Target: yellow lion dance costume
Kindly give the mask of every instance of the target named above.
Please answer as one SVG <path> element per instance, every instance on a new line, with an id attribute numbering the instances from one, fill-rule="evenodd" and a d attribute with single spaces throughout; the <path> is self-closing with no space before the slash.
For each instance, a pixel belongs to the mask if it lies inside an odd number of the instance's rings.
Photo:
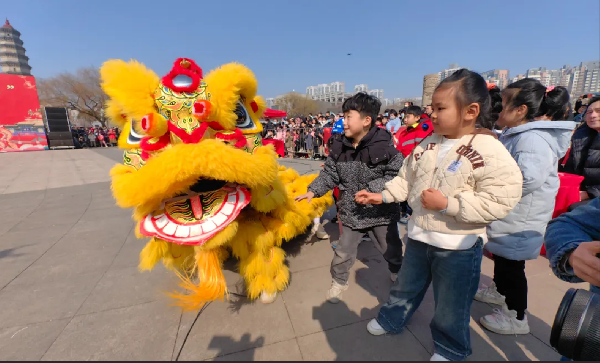
<path id="1" fill-rule="evenodd" d="M 235 63 L 224 65 L 205 76 L 193 60 L 182 58 L 176 61 L 170 73 L 161 79 L 149 69 L 135 61 L 109 60 L 100 68 L 102 88 L 109 97 L 106 107 L 107 114 L 123 131 L 119 139 L 119 146 L 124 149 L 124 163 L 111 169 L 113 195 L 121 208 L 134 208 L 138 237 L 152 237 L 140 254 L 140 270 L 151 270 L 159 261 L 178 274 L 187 293 L 174 293 L 177 303 L 187 309 L 197 309 L 207 302 L 227 297 L 227 287 L 221 267 L 230 252 L 240 261 L 239 270 L 245 281 L 249 298 L 271 303 L 288 284 L 289 274 L 281 244 L 305 232 L 315 217 L 321 216 L 332 203 L 331 195 L 298 203 L 293 200 L 295 196 L 305 193 L 308 185 L 316 176 L 299 176 L 294 170 L 279 166 L 272 146 L 262 146 L 260 117 L 266 108 L 264 100 L 257 95 L 257 82 L 253 73 L 243 65 Z"/>

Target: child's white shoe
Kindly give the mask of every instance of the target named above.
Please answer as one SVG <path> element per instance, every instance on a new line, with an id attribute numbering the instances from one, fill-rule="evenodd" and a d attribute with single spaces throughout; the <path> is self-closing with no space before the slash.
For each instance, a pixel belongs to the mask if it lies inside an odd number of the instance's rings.
<path id="1" fill-rule="evenodd" d="M 498 292 L 495 283 L 493 283 L 488 287 L 479 289 L 476 294 L 474 298 L 476 300 L 485 303 L 493 304 L 501 306 L 505 304 L 505 297 Z"/>
<path id="2" fill-rule="evenodd" d="M 448 361 L 450 360 L 442 356 L 437 353 L 436 353 L 431 357 L 430 361 Z"/>
<path id="3" fill-rule="evenodd" d="M 327 293 L 327 300 L 328 302 L 333 304 L 337 304 L 341 301 L 342 297 L 342 293 L 348 289 L 348 285 L 342 285 L 338 283 L 334 280 L 330 288 Z"/>
<path id="4" fill-rule="evenodd" d="M 480 320 L 481 325 L 488 330 L 498 334 L 506 335 L 529 334 L 530 332 L 530 328 L 528 324 L 527 316 L 526 315 L 522 321 L 517 319 L 517 312 L 513 310 L 509 310 L 505 304 L 501 309 L 494 309 L 494 313 L 483 317 Z"/>
<path id="5" fill-rule="evenodd" d="M 376 319 L 372 319 L 367 325 L 367 329 L 369 333 L 375 336 L 379 336 L 387 334 L 387 331 L 378 323 Z"/>

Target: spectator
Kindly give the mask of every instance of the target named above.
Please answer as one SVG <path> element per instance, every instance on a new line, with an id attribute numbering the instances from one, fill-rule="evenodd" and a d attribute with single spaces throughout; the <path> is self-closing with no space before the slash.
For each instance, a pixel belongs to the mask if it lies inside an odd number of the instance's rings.
<path id="1" fill-rule="evenodd" d="M 389 121 L 389 116 L 385 115 L 382 118 L 382 123 L 383 127 L 387 129 L 387 125 Z"/>
<path id="2" fill-rule="evenodd" d="M 482 326 L 495 333 L 511 335 L 531 333 L 526 314 L 528 285 L 525 270 L 525 261 L 535 259 L 539 256 L 547 223 L 551 220 L 554 209 L 554 203 L 560 184 L 557 167 L 560 159 L 566 154 L 574 125 L 571 121 L 553 121 L 546 118 L 564 118 L 569 97 L 568 92 L 564 87 L 558 87 L 547 90 L 538 80 L 526 78 L 509 85 L 502 93 L 504 106 L 497 123 L 505 128 L 500 139 L 517 163 L 523 175 L 522 196 L 518 204 L 504 219 L 493 222 L 487 227 L 488 242 L 485 249 L 494 255 L 494 282 L 491 286 L 478 290 L 475 299 L 483 302 L 502 306 L 494 312 L 480 319 Z"/>
<path id="3" fill-rule="evenodd" d="M 546 253 L 553 271 L 561 280 L 574 283 L 587 282 L 591 284 L 591 291 L 600 294 L 600 222 L 600 198 L 596 198 L 588 204 L 558 217 L 549 223 L 545 236 Z"/>
<path id="4" fill-rule="evenodd" d="M 116 133 L 114 129 L 111 129 L 108 133 L 109 142 L 111 145 L 112 146 L 116 146 L 117 144 L 117 140 Z"/>
<path id="5" fill-rule="evenodd" d="M 88 137 L 90 144 L 91 147 L 96 147 L 96 135 L 93 129 L 89 132 Z"/>
<path id="6" fill-rule="evenodd" d="M 398 119 L 398 115 L 397 111 L 392 109 L 389 113 L 389 121 L 386 125 L 386 129 L 392 133 L 393 134 L 394 134 L 399 130 L 401 126 L 401 122 L 399 118 Z"/>
<path id="7" fill-rule="evenodd" d="M 340 134 L 344 133 L 344 119 L 336 115 L 336 121 L 333 125 L 332 134 Z"/>
<path id="8" fill-rule="evenodd" d="M 485 80 L 479 74 L 463 68 L 441 82 L 434 92 L 433 97 L 435 133 L 418 146 L 404 164 L 399 175 L 386 184 L 383 193 L 358 192 L 355 200 L 362 204 L 390 204 L 408 200 L 415 213 L 408 226 L 408 241 L 406 245 L 406 257 L 396 283 L 392 286 L 388 302 L 381 307 L 377 318 L 370 321 L 367 328 L 370 334 L 380 336 L 390 333 L 401 333 L 422 301 L 431 283 L 434 287 L 435 312 L 430 326 L 435 348 L 431 361 L 463 360 L 472 354 L 470 335 L 471 305 L 479 283 L 485 226 L 495 220 L 503 218 L 515 207 L 521 195 L 522 177 L 517 164 L 506 149 L 490 131 L 475 128 L 479 118 L 485 118 L 489 112 L 490 100 Z"/>
<path id="9" fill-rule="evenodd" d="M 585 105 L 581 105 L 577 110 L 577 114 L 574 118 L 574 122 L 580 123 L 584 121 L 585 121 L 584 118 L 585 115 L 587 110 L 587 106 Z"/>
<path id="10" fill-rule="evenodd" d="M 571 139 L 571 150 L 565 166 L 564 171 L 570 173 L 583 176 L 584 180 L 581 185 L 581 198 L 582 204 L 588 203 L 591 198 L 600 197 L 600 96 L 596 96 L 590 100 L 585 117 L 585 123 L 576 130 Z"/>
<path id="11" fill-rule="evenodd" d="M 433 111 L 432 107 L 431 105 L 427 105 L 425 109 L 425 114 L 430 118 Z"/>
<path id="12" fill-rule="evenodd" d="M 396 133 L 395 137 L 397 141 L 397 149 L 402 153 L 404 157 L 408 157 L 419 143 L 434 132 L 434 128 L 429 119 L 426 120 L 421 118 L 422 114 L 421 108 L 417 106 L 412 106 L 407 109 L 405 119 L 407 126 L 402 128 Z M 407 224 L 412 214 L 412 210 L 407 202 L 400 203 L 401 213 L 400 223 Z"/>
<path id="13" fill-rule="evenodd" d="M 374 126 L 374 121 L 381 106 L 380 101 L 375 97 L 361 92 L 345 100 L 343 107 L 346 121 L 346 128 L 343 135 L 334 139 L 324 168 L 316 179 L 309 185 L 307 193 L 296 198 L 299 201 L 324 195 L 339 185 L 340 192 L 338 204 L 339 218 L 342 223 L 342 233 L 334 248 L 334 257 L 331 265 L 332 283 L 327 295 L 327 300 L 334 304 L 339 303 L 343 292 L 347 290 L 350 271 L 357 257 L 357 249 L 364 234 L 368 232 L 377 249 L 383 254 L 392 275 L 398 274 L 402 263 L 402 247 L 397 228 L 398 208 L 394 205 L 373 206 L 368 208 L 357 204 L 354 199 L 355 193 L 366 187 L 373 192 L 382 192 L 385 183 L 396 176 L 402 164 L 403 158 L 391 145 L 391 134 Z"/>
<path id="14" fill-rule="evenodd" d="M 97 138 L 100 147 L 108 147 L 105 141 L 105 137 L 103 133 L 101 132 L 99 132 Z"/>

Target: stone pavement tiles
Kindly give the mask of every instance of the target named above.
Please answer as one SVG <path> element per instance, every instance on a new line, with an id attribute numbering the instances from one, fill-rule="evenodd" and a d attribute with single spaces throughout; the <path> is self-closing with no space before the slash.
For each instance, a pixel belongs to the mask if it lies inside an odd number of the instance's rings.
<path id="1" fill-rule="evenodd" d="M 212 302 L 201 312 L 183 313 L 164 294 L 176 287 L 177 279 L 161 267 L 150 273 L 137 272 L 137 257 L 145 242 L 135 239 L 129 211 L 114 206 L 107 179 L 100 179 L 120 157 L 117 149 L 103 150 L 77 150 L 14 154 L 10 155 L 11 170 L 27 171 L 17 165 L 27 162 L 43 165 L 31 156 L 38 155 L 57 171 L 42 167 L 38 173 L 46 180 L 37 184 L 19 188 L 22 176 L 2 177 L 4 192 L 0 196 L 0 326 L 0 360 L 339 360 L 428 360 L 433 349 L 429 325 L 433 312 L 433 297 L 430 291 L 404 333 L 395 336 L 373 337 L 366 332 L 366 323 L 376 315 L 378 306 L 385 301 L 391 284 L 385 261 L 368 242 L 361 244 L 358 259 L 351 275 L 350 287 L 339 306 L 325 303 L 325 293 L 330 283 L 329 266 L 333 253 L 328 241 L 293 242 L 286 245 L 292 278 L 289 287 L 273 305 L 262 305 L 233 294 L 229 302 Z M 564 293 L 571 285 L 560 281 L 551 274 L 546 258 L 527 262 L 530 292 L 528 317 L 533 333 L 523 336 L 499 336 L 484 330 L 476 323 L 480 317 L 492 311 L 492 307 L 475 301 L 472 311 L 471 329 L 474 353 L 470 360 L 558 360 L 559 356 L 549 346 L 550 325 Z M 318 170 L 320 162 L 284 160 L 285 164 L 295 167 L 302 173 Z M 228 261 L 225 274 L 231 292 L 235 293 L 239 277 L 235 271 L 235 261 Z M 484 259 L 481 283 L 489 283 L 493 272 L 492 262 Z M 337 238 L 337 227 L 329 224 L 325 226 L 333 239 Z M 0 155 L 0 165 L 5 166 L 4 155 Z M 77 165 L 87 165 L 89 170 L 78 169 Z M 79 172 L 70 174 L 68 168 L 75 168 Z"/>

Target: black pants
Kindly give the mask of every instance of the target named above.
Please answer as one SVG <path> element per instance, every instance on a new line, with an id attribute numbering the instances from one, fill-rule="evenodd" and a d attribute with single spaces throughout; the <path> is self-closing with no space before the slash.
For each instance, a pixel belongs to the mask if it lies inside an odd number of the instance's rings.
<path id="1" fill-rule="evenodd" d="M 528 285 L 525 273 L 525 261 L 516 261 L 507 259 L 494 255 L 494 281 L 497 287 L 498 292 L 506 297 L 506 304 L 509 310 L 515 310 L 517 313 L 517 319 L 523 320 L 527 306 Z"/>

